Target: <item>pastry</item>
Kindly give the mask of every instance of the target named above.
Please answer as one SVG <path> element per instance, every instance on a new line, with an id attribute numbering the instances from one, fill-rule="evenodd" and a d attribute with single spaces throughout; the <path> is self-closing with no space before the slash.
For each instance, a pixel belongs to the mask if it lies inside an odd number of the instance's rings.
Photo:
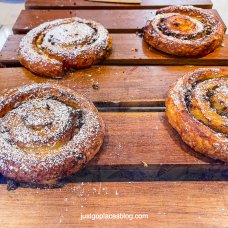
<path id="1" fill-rule="evenodd" d="M 112 45 L 111 38 L 107 30 L 100 24 L 96 22 L 75 17 L 73 18 L 60 19 L 44 23 L 35 28 L 22 38 L 21 42 L 20 42 L 18 54 L 20 63 L 33 72 L 39 75 L 54 78 L 62 78 L 68 70 L 74 69 L 85 68 L 97 63 L 109 55 Z"/>
<path id="2" fill-rule="evenodd" d="M 172 85 L 167 95 L 166 102 L 166 114 L 171 125 L 177 130 L 184 142 L 197 151 L 212 158 L 228 162 L 228 74 L 223 74 L 221 70 L 217 69 L 204 69 L 202 68 L 189 73 L 178 80 Z"/>
<path id="3" fill-rule="evenodd" d="M 157 49 L 166 53 L 178 56 L 204 56 L 210 53 L 220 46 L 222 42 L 225 31 L 225 28 L 221 21 L 213 14 L 209 10 L 197 8 L 192 6 L 170 6 L 165 8 L 164 8 L 157 11 L 156 16 L 152 20 L 148 20 L 146 25 L 143 29 L 143 35 L 144 39 L 148 44 Z"/>
<path id="4" fill-rule="evenodd" d="M 32 84 L 26 86 L 12 89 L 5 91 L 0 97 L 0 172 L 6 177 L 17 181 L 38 184 L 51 184 L 78 171 L 91 159 L 92 159 L 99 150 L 103 142 L 104 134 L 104 124 L 96 109 L 93 104 L 72 90 L 63 86 L 52 84 Z"/>

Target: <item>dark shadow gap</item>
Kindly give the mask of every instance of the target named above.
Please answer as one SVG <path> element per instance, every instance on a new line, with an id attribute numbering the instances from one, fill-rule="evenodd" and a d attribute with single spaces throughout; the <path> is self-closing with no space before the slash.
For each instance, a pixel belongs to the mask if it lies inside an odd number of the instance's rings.
<path id="1" fill-rule="evenodd" d="M 84 169 L 68 178 L 62 180 L 62 183 L 68 183 L 91 182 L 147 182 L 168 181 L 172 182 L 183 181 L 228 181 L 228 166 L 221 164 L 207 165 L 190 165 L 186 164 L 176 165 L 171 165 L 168 164 L 164 165 L 148 165 L 148 167 L 139 167 L 127 166 L 123 169 L 118 169 L 118 166 L 100 166 L 97 168 Z M 8 179 L 1 175 L 0 178 L 0 184 L 6 184 Z"/>

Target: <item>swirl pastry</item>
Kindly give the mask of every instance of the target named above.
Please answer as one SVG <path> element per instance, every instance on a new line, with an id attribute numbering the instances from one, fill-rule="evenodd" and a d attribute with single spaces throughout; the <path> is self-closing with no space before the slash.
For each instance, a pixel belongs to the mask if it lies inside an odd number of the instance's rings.
<path id="1" fill-rule="evenodd" d="M 157 49 L 166 53 L 179 56 L 203 56 L 208 54 L 216 49 L 222 42 L 225 31 L 225 27 L 218 18 L 209 11 L 204 9 L 201 9 L 190 6 L 170 6 L 157 11 L 155 18 L 151 20 L 148 20 L 146 25 L 143 29 L 144 35 L 143 33 L 144 39 L 148 44 Z"/>
<path id="2" fill-rule="evenodd" d="M 228 74 L 224 75 L 219 69 L 199 69 L 184 76 L 172 85 L 167 95 L 166 102 L 166 114 L 171 125 L 178 131 L 184 142 L 195 150 L 212 158 L 228 162 Z"/>
<path id="3" fill-rule="evenodd" d="M 69 89 L 59 85 L 49 84 L 34 84 L 9 90 L 0 96 L 0 171 L 3 175 L 16 181 L 39 184 L 53 184 L 59 179 L 66 177 L 82 168 L 97 153 L 103 142 L 104 134 L 104 124 L 93 104 L 75 92 Z"/>
<path id="4" fill-rule="evenodd" d="M 44 23 L 30 31 L 20 42 L 18 54 L 20 63 L 33 72 L 43 76 L 54 78 L 62 78 L 66 72 L 71 69 L 76 69 L 88 67 L 99 62 L 101 60 L 105 58 L 110 53 L 112 44 L 111 43 L 111 38 L 107 30 L 100 24 L 96 22 L 75 17 L 73 18 L 60 19 Z"/>

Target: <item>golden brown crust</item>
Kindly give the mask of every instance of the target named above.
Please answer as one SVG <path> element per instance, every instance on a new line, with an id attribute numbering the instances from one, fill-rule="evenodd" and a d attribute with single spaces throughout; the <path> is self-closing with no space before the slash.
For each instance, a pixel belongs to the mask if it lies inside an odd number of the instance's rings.
<path id="1" fill-rule="evenodd" d="M 199 69 L 184 76 L 178 80 L 171 86 L 166 99 L 166 114 L 171 125 L 175 128 L 182 138 L 184 142 L 195 150 L 212 158 L 228 162 L 228 135 L 227 131 L 228 125 L 228 114 L 227 110 L 228 104 L 228 97 L 227 93 L 228 89 L 228 75 L 224 75 L 219 69 Z M 216 98 L 219 102 L 221 107 L 217 109 Z"/>
<path id="2" fill-rule="evenodd" d="M 218 18 L 209 11 L 204 9 L 200 9 L 195 7 L 189 6 L 170 6 L 157 11 L 155 18 L 151 20 L 148 20 L 146 25 L 143 29 L 144 35 L 144 39 L 148 44 L 157 49 L 170 54 L 180 56 L 204 56 L 210 53 L 220 46 L 222 42 L 225 31 L 225 27 Z"/>
<path id="3" fill-rule="evenodd" d="M 0 172 L 5 176 L 12 179 L 23 182 L 43 184 L 49 184 L 72 174 L 80 169 L 91 159 L 92 159 L 99 150 L 103 142 L 104 134 L 104 124 L 96 109 L 93 104 L 72 90 L 62 86 L 53 84 L 34 84 L 6 91 L 0 97 L 1 101 L 0 118 Z"/>
<path id="4" fill-rule="evenodd" d="M 42 76 L 57 78 L 63 77 L 68 70 L 73 69 L 85 68 L 97 63 L 108 56 L 110 54 L 112 46 L 112 40 L 107 30 L 100 24 L 96 22 L 75 17 L 73 18 L 60 19 L 44 23 L 30 31 L 22 40 L 19 47 L 18 55 L 20 63 L 33 72 Z"/>

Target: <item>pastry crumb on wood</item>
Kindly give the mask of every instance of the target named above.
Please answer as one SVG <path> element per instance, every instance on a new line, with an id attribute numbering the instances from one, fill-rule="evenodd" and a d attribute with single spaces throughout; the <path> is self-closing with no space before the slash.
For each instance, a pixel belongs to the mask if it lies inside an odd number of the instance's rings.
<path id="1" fill-rule="evenodd" d="M 138 32 L 134 33 L 141 38 L 143 37 L 143 33 Z"/>
<path id="2" fill-rule="evenodd" d="M 148 165 L 145 161 L 141 161 L 141 163 L 142 163 L 144 167 L 148 167 Z"/>
<path id="3" fill-rule="evenodd" d="M 93 82 L 92 87 L 93 89 L 98 90 L 100 87 L 98 82 L 94 83 Z"/>
<path id="4" fill-rule="evenodd" d="M 137 52 L 139 50 L 136 48 L 132 48 L 131 51 L 133 51 Z"/>

